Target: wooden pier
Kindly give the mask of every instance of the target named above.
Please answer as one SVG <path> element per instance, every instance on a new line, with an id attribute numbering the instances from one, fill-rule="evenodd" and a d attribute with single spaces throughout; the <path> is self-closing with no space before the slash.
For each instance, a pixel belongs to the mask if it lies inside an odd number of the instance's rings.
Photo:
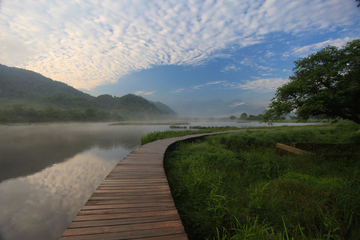
<path id="1" fill-rule="evenodd" d="M 182 137 L 171 138 L 157 141 L 143 145 L 136 149 L 121 161 L 114 168 L 98 187 L 60 238 L 62 240 L 82 239 L 87 240 L 94 239 L 104 239 L 108 240 L 117 239 L 146 239 L 150 240 L 173 239 L 181 240 L 188 239 L 172 198 L 170 190 L 163 167 L 163 160 L 166 149 L 172 144 L 179 141 L 211 135 L 225 133 L 243 131 L 245 130 L 234 130 L 224 132 L 189 135 Z"/>

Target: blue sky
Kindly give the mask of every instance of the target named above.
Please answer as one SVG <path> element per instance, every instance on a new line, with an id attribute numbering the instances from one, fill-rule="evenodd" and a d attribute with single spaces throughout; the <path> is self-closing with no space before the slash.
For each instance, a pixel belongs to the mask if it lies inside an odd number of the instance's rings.
<path id="1" fill-rule="evenodd" d="M 154 101 L 160 101 L 170 106 L 176 102 L 190 100 L 204 101 L 219 98 L 225 101 L 240 99 L 256 107 L 267 106 L 277 88 L 287 82 L 294 66 L 294 61 L 319 50 L 328 45 L 343 46 L 348 42 L 360 37 L 360 11 L 355 0 L 244 0 L 222 1 L 208 0 L 204 1 L 190 0 L 143 0 L 121 1 L 111 0 L 93 1 L 73 0 L 69 1 L 49 0 L 1 0 L 0 5 L 0 63 L 9 66 L 19 67 L 38 72 L 55 80 L 60 81 L 95 96 L 106 94 L 118 96 L 133 93 Z"/>

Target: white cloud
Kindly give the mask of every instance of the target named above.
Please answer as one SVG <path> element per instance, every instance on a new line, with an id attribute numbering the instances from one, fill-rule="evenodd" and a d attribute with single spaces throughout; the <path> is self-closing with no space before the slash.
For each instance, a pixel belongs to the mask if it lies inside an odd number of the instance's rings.
<path id="1" fill-rule="evenodd" d="M 199 89 L 206 86 L 211 85 L 216 85 L 221 84 L 227 82 L 225 81 L 212 81 L 214 82 L 209 82 L 204 84 L 193 86 L 192 89 Z"/>
<path id="2" fill-rule="evenodd" d="M 256 64 L 256 65 L 259 69 L 264 70 L 272 71 L 277 70 L 270 67 L 267 67 L 259 65 Z"/>
<path id="3" fill-rule="evenodd" d="M 264 56 L 267 58 L 269 58 L 275 56 L 275 53 L 270 51 L 267 51 L 266 55 Z"/>
<path id="4" fill-rule="evenodd" d="M 253 77 L 257 80 L 251 80 L 253 81 L 248 80 L 241 84 L 241 83 L 230 82 L 224 81 L 216 81 L 194 86 L 191 87 L 192 90 L 198 90 L 206 86 L 211 85 L 220 85 L 222 89 L 235 89 L 252 90 L 256 92 L 272 92 L 276 91 L 277 88 L 280 87 L 290 81 L 288 80 L 290 79 L 274 78 L 266 78 L 260 79 L 257 77 Z M 171 92 L 174 93 L 185 91 L 187 89 L 179 89 L 177 90 Z"/>
<path id="5" fill-rule="evenodd" d="M 287 58 L 290 56 L 289 52 L 284 52 L 282 56 L 282 57 L 286 59 Z"/>
<path id="6" fill-rule="evenodd" d="M 232 105 L 229 106 L 234 107 L 246 104 L 245 102 L 239 102 L 241 103 L 236 103 Z"/>
<path id="7" fill-rule="evenodd" d="M 242 68 L 238 67 L 237 68 L 234 64 L 230 64 L 226 66 L 220 71 L 222 72 L 237 71 L 238 71 Z"/>
<path id="8" fill-rule="evenodd" d="M 135 95 L 153 95 L 156 91 L 147 92 L 143 91 L 137 91 L 136 90 Z"/>
<path id="9" fill-rule="evenodd" d="M 346 43 L 350 42 L 356 38 L 345 37 L 347 38 L 339 39 L 332 40 L 334 39 L 332 39 L 318 43 L 304 46 L 302 47 L 297 47 L 293 49 L 293 53 L 301 57 L 305 57 L 311 54 L 312 53 L 317 51 L 329 45 L 338 47 L 340 48 L 346 45 Z"/>
<path id="10" fill-rule="evenodd" d="M 288 80 L 290 79 L 274 78 L 268 78 L 266 79 L 259 79 L 252 81 L 247 81 L 243 84 L 232 84 L 229 88 L 235 89 L 237 88 L 247 90 L 253 90 L 257 92 L 271 92 L 276 91 L 277 88 L 290 81 Z"/>
<path id="11" fill-rule="evenodd" d="M 180 89 L 174 90 L 169 93 L 179 93 L 184 91 L 187 89 L 181 88 Z"/>
<path id="12" fill-rule="evenodd" d="M 38 1 L 8 0 L 3 2 L 0 17 L 0 60 L 2 64 L 21 67 L 35 71 L 78 88 L 90 89 L 103 84 L 116 82 L 118 78 L 132 72 L 150 68 L 159 65 L 199 65 L 215 57 L 226 57 L 230 55 L 221 53 L 222 50 L 235 45 L 240 48 L 261 42 L 269 33 L 282 32 L 294 34 L 305 31 L 328 28 L 334 26 L 345 26 L 353 23 L 353 16 L 358 13 L 352 2 L 337 0 L 328 1 L 320 0 L 264 0 L 224 1 L 165 0 L 153 1 L 142 0 L 134 1 L 117 1 L 113 0 L 95 1 L 80 0 L 74 1 L 66 1 L 42 0 Z M 299 53 L 306 50 L 298 49 Z"/>

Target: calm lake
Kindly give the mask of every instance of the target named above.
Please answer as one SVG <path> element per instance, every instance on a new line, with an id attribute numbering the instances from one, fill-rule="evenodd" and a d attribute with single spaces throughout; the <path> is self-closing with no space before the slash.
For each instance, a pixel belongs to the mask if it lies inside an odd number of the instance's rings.
<path id="1" fill-rule="evenodd" d="M 168 130 L 169 125 L 124 125 L 110 126 L 106 123 L 76 123 L 72 124 L 51 124 L 19 126 L 6 126 L 0 125 L 0 240 L 47 239 L 58 239 L 100 183 L 119 161 L 139 146 L 141 136 L 150 132 Z M 190 124 L 197 126 L 234 126 L 241 127 L 260 126 L 257 122 L 246 123 L 226 122 L 198 122 Z M 290 124 L 281 123 L 273 125 L 305 125 L 303 124 Z"/>

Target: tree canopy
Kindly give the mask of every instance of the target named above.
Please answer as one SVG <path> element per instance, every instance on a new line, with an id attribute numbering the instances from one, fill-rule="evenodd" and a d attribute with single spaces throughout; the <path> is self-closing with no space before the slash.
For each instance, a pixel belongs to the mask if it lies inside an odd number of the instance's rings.
<path id="1" fill-rule="evenodd" d="M 332 119 L 341 118 L 353 121 L 360 124 L 360 38 L 346 44 L 343 48 L 338 48 L 334 46 L 328 46 L 316 53 L 312 54 L 305 58 L 295 61 L 294 75 L 289 77 L 290 81 L 277 89 L 276 93 L 263 117 L 263 121 L 270 123 L 274 120 L 280 119 L 283 115 L 291 112 L 295 112 L 299 118 L 299 121 L 305 121 L 311 117 L 321 115 Z"/>
<path id="2" fill-rule="evenodd" d="M 247 112 L 246 114 L 245 112 L 241 114 L 240 119 L 246 119 L 247 117 Z"/>

